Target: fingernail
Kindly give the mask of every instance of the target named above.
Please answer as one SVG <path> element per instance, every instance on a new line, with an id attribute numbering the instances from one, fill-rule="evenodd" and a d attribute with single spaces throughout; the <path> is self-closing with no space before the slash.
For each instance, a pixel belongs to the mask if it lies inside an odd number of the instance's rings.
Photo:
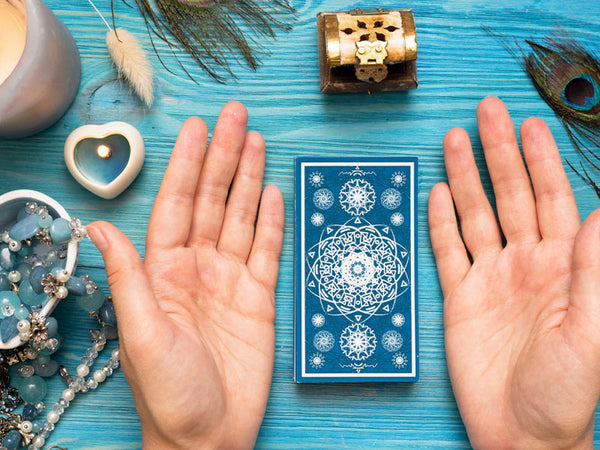
<path id="1" fill-rule="evenodd" d="M 101 253 L 104 253 L 108 248 L 108 243 L 106 239 L 100 230 L 96 228 L 92 225 L 87 227 L 87 231 L 88 235 L 94 244 Z"/>

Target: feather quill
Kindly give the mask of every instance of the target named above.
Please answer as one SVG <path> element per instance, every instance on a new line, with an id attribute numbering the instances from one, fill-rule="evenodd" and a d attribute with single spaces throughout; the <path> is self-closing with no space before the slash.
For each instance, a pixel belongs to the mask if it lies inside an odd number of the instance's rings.
<path id="1" fill-rule="evenodd" d="M 154 92 L 153 69 L 142 46 L 134 36 L 126 30 L 120 28 L 107 32 L 106 40 L 107 46 L 111 57 L 117 69 L 119 76 L 125 79 L 134 91 L 147 107 L 151 107 L 154 99 Z"/>

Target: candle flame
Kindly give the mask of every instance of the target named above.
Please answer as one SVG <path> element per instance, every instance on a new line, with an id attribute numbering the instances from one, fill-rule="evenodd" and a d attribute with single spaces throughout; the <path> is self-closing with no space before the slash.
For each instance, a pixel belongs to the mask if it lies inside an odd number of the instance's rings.
<path id="1" fill-rule="evenodd" d="M 102 144 L 97 147 L 97 153 L 99 157 L 105 159 L 109 158 L 112 154 L 110 147 L 104 144 Z"/>

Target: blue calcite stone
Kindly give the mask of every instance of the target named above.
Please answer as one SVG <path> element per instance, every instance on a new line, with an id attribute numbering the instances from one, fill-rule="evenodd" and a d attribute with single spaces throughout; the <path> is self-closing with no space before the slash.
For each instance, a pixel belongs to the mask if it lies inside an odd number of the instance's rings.
<path id="1" fill-rule="evenodd" d="M 16 265 L 17 258 L 14 252 L 10 251 L 9 246 L 3 243 L 0 247 L 0 267 L 6 271 L 12 271 Z"/>
<path id="2" fill-rule="evenodd" d="M 63 218 L 56 218 L 52 223 L 49 230 L 51 238 L 54 244 L 58 244 L 65 243 L 71 239 L 71 233 L 70 222 Z"/>
<path id="3" fill-rule="evenodd" d="M 20 307 L 21 302 L 18 295 L 11 291 L 0 291 L 0 304 L 5 304 L 10 303 L 13 307 L 18 308 Z"/>
<path id="4" fill-rule="evenodd" d="M 18 308 L 16 309 L 14 314 L 13 317 L 15 317 L 19 320 L 29 319 L 29 310 L 25 307 L 21 307 L 23 308 Z"/>
<path id="5" fill-rule="evenodd" d="M 32 403 L 28 403 L 24 405 L 22 413 L 22 418 L 25 420 L 33 421 L 38 415 L 38 411 L 34 404 L 30 404 Z"/>
<path id="6" fill-rule="evenodd" d="M 87 281 L 84 279 L 76 277 L 71 277 L 65 285 L 71 295 L 78 296 L 82 296 L 87 294 L 86 287 Z"/>
<path id="7" fill-rule="evenodd" d="M 8 278 L 7 274 L 1 273 L 0 274 L 0 291 L 6 291 L 10 290 L 11 284 Z"/>
<path id="8" fill-rule="evenodd" d="M 42 401 L 46 395 L 47 391 L 47 387 L 46 383 L 44 379 L 37 375 L 32 375 L 34 376 L 24 378 L 20 382 L 18 387 L 21 398 L 26 402 L 32 403 L 36 403 Z"/>
<path id="9" fill-rule="evenodd" d="M 40 217 L 38 221 L 38 225 L 42 228 L 48 228 L 52 225 L 53 221 L 53 219 L 50 215 L 46 214 L 42 215 L 40 215 Z"/>
<path id="10" fill-rule="evenodd" d="M 58 370 L 58 363 L 52 359 L 48 359 L 48 361 L 44 363 L 40 363 L 37 359 L 31 362 L 36 374 L 44 378 L 53 376 Z"/>
<path id="11" fill-rule="evenodd" d="M 103 304 L 105 300 L 105 295 L 102 289 L 99 288 L 89 295 L 80 296 L 76 298 L 78 305 L 83 309 L 89 312 L 95 311 L 99 309 Z"/>
<path id="12" fill-rule="evenodd" d="M 7 342 L 19 334 L 17 327 L 18 320 L 14 315 L 0 320 L 0 338 L 3 342 Z"/>
<path id="13" fill-rule="evenodd" d="M 21 241 L 35 236 L 40 229 L 39 223 L 40 215 L 36 214 L 32 214 L 24 219 L 18 222 L 9 230 L 9 234 L 10 238 L 17 241 Z"/>
<path id="14" fill-rule="evenodd" d="M 25 279 L 29 277 L 31 271 L 31 267 L 29 263 L 22 262 L 17 265 L 16 270 L 20 272 L 22 280 L 23 279 Z"/>
<path id="15" fill-rule="evenodd" d="M 47 297 L 47 295 L 43 293 L 38 295 L 34 290 L 28 279 L 24 279 L 21 283 L 19 287 L 19 296 L 23 304 L 28 305 L 38 305 L 43 304 Z"/>
<path id="16" fill-rule="evenodd" d="M 47 270 L 43 266 L 39 265 L 34 268 L 31 272 L 29 276 L 29 281 L 32 288 L 36 294 L 41 294 L 43 291 L 43 287 L 41 283 L 42 278 L 44 278 L 47 274 Z"/>
<path id="17" fill-rule="evenodd" d="M 117 320 L 113 303 L 108 301 L 105 301 L 98 311 L 101 320 L 108 325 L 115 327 L 117 326 Z"/>
<path id="18" fill-rule="evenodd" d="M 21 434 L 16 430 L 10 430 L 7 434 L 1 441 L 2 446 L 8 450 L 16 450 L 20 446 L 22 438 Z"/>
<path id="19" fill-rule="evenodd" d="M 32 253 L 32 249 L 30 246 L 24 245 L 23 245 L 19 251 L 17 253 L 18 256 L 22 258 L 23 258 L 26 256 L 30 256 Z"/>
<path id="20" fill-rule="evenodd" d="M 57 336 L 58 332 L 58 324 L 57 320 L 53 317 L 48 317 L 46 320 L 46 325 L 48 334 L 50 338 L 55 337 Z"/>

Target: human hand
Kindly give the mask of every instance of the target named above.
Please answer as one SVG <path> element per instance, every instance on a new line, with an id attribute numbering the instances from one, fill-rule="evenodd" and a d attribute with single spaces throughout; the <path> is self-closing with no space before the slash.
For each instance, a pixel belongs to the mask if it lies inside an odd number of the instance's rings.
<path id="1" fill-rule="evenodd" d="M 531 182 L 520 154 L 512 122 L 503 103 L 496 98 L 486 98 L 480 104 L 477 111 L 479 131 L 495 195 L 501 231 L 482 187 L 467 134 L 463 129 L 453 129 L 445 137 L 444 148 L 449 184 L 441 183 L 432 188 L 429 201 L 429 216 L 431 239 L 444 298 L 444 320 L 448 369 L 458 406 L 472 444 L 476 448 L 593 448 L 593 416 L 600 392 L 600 210 L 596 211 L 581 225 L 575 200 L 550 131 L 544 122 L 535 118 L 528 119 L 521 125 L 521 140 Z M 454 206 L 460 220 L 460 236 Z"/>
<path id="2" fill-rule="evenodd" d="M 122 368 L 130 384 L 141 422 L 144 448 L 181 448 L 190 449 L 213 448 L 240 449 L 253 447 L 265 410 L 270 388 L 274 357 L 275 291 L 284 226 L 283 199 L 278 187 L 268 186 L 262 192 L 262 181 L 265 161 L 265 142 L 259 133 L 246 131 L 247 113 L 242 104 L 231 102 L 223 108 L 206 154 L 207 126 L 198 118 L 188 119 L 181 130 L 150 218 L 144 263 L 128 239 L 109 223 L 96 222 L 88 226 L 88 233 L 103 255 L 118 320 Z"/>

